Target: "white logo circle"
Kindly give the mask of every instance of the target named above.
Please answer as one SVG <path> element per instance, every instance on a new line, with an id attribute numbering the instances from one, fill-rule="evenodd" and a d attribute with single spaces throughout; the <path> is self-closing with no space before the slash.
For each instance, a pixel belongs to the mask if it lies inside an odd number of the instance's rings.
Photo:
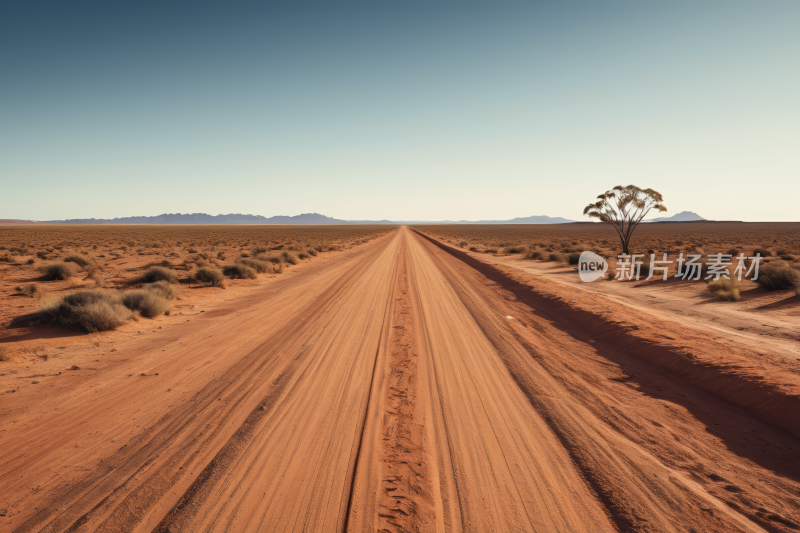
<path id="1" fill-rule="evenodd" d="M 605 259 L 596 253 L 589 251 L 585 251 L 581 253 L 579 260 L 578 269 L 579 276 L 583 282 L 591 282 L 604 276 L 608 269 L 608 265 Z"/>

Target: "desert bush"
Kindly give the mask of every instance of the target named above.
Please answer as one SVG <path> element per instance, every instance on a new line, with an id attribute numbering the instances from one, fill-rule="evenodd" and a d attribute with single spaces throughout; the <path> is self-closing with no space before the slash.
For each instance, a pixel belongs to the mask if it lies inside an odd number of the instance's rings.
<path id="1" fill-rule="evenodd" d="M 777 261 L 761 267 L 758 276 L 754 281 L 767 290 L 791 290 L 800 291 L 800 273 L 784 261 Z"/>
<path id="2" fill-rule="evenodd" d="M 34 298 L 40 297 L 43 292 L 41 288 L 38 284 L 33 283 L 25 286 L 19 286 L 15 289 L 20 295 L 29 297 Z"/>
<path id="3" fill-rule="evenodd" d="M 466 241 L 462 241 L 459 243 L 459 247 L 464 248 L 466 247 L 468 243 Z"/>
<path id="4" fill-rule="evenodd" d="M 568 260 L 568 264 L 573 265 L 578 265 L 579 261 L 580 255 L 579 253 L 570 253 L 567 259 Z"/>
<path id="5" fill-rule="evenodd" d="M 81 267 L 85 267 L 91 263 L 91 261 L 85 257 L 77 254 L 73 254 L 68 256 L 63 259 L 64 262 L 69 262 L 77 264 Z"/>
<path id="6" fill-rule="evenodd" d="M 237 264 L 223 266 L 222 273 L 232 279 L 256 279 L 256 271 L 248 266 L 239 263 Z"/>
<path id="7" fill-rule="evenodd" d="M 72 263 L 59 262 L 48 265 L 45 269 L 46 274 L 51 278 L 55 280 L 66 280 L 73 276 L 78 272 L 79 268 L 76 264 Z"/>
<path id="8" fill-rule="evenodd" d="M 33 258 L 29 258 L 26 262 L 27 265 L 31 265 L 35 264 L 35 260 Z"/>
<path id="9" fill-rule="evenodd" d="M 712 281 L 708 284 L 708 290 L 715 300 L 724 301 L 739 301 L 741 297 L 739 290 L 738 285 L 734 279 L 719 278 L 719 279 Z"/>
<path id="10" fill-rule="evenodd" d="M 649 262 L 645 262 L 638 266 L 639 279 L 642 280 L 647 278 L 650 274 L 651 270 Z"/>
<path id="11" fill-rule="evenodd" d="M 312 256 L 317 256 L 318 254 L 317 250 L 313 248 L 309 248 L 306 253 Z"/>
<path id="12" fill-rule="evenodd" d="M 144 288 L 151 291 L 156 293 L 169 300 L 174 300 L 178 293 L 178 288 L 174 285 L 164 280 L 151 283 Z"/>
<path id="13" fill-rule="evenodd" d="M 559 254 L 555 253 L 551 253 L 548 257 L 548 261 L 552 261 L 559 262 L 562 260 L 562 256 Z"/>
<path id="14" fill-rule="evenodd" d="M 208 283 L 214 286 L 221 286 L 223 279 L 223 273 L 217 269 L 209 267 L 202 267 L 197 270 L 194 276 L 197 281 L 204 283 Z"/>
<path id="15" fill-rule="evenodd" d="M 496 254 L 498 250 L 494 248 L 486 248 L 483 253 Z"/>
<path id="16" fill-rule="evenodd" d="M 94 332 L 114 329 L 123 324 L 132 317 L 132 313 L 122 302 L 121 296 L 117 293 L 95 290 L 93 291 L 79 291 L 65 296 L 54 302 L 50 302 L 45 305 L 40 314 L 44 322 L 48 324 Z"/>
<path id="17" fill-rule="evenodd" d="M 302 260 L 305 259 L 306 259 L 309 257 L 306 253 L 302 252 L 301 251 L 298 255 L 298 258 Z"/>
<path id="18" fill-rule="evenodd" d="M 752 256 L 756 256 L 758 253 L 762 257 L 770 257 L 772 254 L 770 250 L 763 248 L 757 248 L 753 250 Z"/>
<path id="19" fill-rule="evenodd" d="M 524 256 L 528 259 L 544 260 L 544 255 L 542 251 L 538 250 L 534 250 L 529 252 Z"/>
<path id="20" fill-rule="evenodd" d="M 252 255 L 257 255 L 265 253 L 268 251 L 266 247 L 254 247 L 251 252 L 252 252 Z"/>
<path id="21" fill-rule="evenodd" d="M 146 283 L 152 283 L 158 281 L 165 281 L 171 283 L 178 283 L 178 277 L 175 272 L 167 268 L 160 266 L 155 266 L 148 269 L 144 274 L 142 279 Z"/>
<path id="22" fill-rule="evenodd" d="M 526 251 L 526 248 L 523 246 L 510 246 L 505 248 L 504 252 L 508 254 L 515 254 L 522 253 Z"/>
<path id="23" fill-rule="evenodd" d="M 38 251 L 37 253 L 36 251 L 36 256 L 43 260 L 46 260 L 48 257 L 47 252 L 43 251 Z"/>
<path id="24" fill-rule="evenodd" d="M 162 295 L 160 291 L 149 289 L 138 289 L 125 292 L 122 297 L 122 302 L 124 306 L 132 311 L 137 311 L 144 317 L 151 318 L 163 314 L 170 306 L 169 300 Z"/>
<path id="25" fill-rule="evenodd" d="M 238 262 L 250 268 L 259 273 L 265 273 L 271 271 L 270 265 L 265 261 L 257 259 L 239 259 Z"/>
<path id="26" fill-rule="evenodd" d="M 280 256 L 276 255 L 270 255 L 265 258 L 265 260 L 270 262 L 274 264 L 280 264 L 282 263 L 282 259 Z"/>
<path id="27" fill-rule="evenodd" d="M 738 256 L 739 252 L 737 249 L 734 248 L 727 250 L 726 254 L 733 256 L 733 257 Z"/>
<path id="28" fill-rule="evenodd" d="M 285 262 L 294 265 L 296 265 L 298 261 L 297 257 L 293 254 L 287 251 L 282 251 L 281 256 Z"/>
<path id="29" fill-rule="evenodd" d="M 9 263 L 14 261 L 13 260 L 12 256 L 7 253 L 1 256 L 0 257 L 0 262 L 5 262 Z"/>

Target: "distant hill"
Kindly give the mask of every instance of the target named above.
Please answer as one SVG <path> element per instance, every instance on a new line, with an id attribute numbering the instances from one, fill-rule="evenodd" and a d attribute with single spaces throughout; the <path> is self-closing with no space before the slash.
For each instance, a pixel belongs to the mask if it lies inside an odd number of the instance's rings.
<path id="1" fill-rule="evenodd" d="M 184 214 L 176 213 L 153 216 L 139 216 L 108 219 L 72 219 L 47 221 L 51 223 L 70 224 L 272 224 L 305 225 L 356 224 L 504 224 L 554 224 L 575 222 L 576 221 L 559 217 L 537 216 L 521 217 L 507 220 L 455 221 L 401 221 L 379 220 L 344 220 L 332 218 L 316 213 L 309 213 L 293 216 L 281 216 L 265 217 L 258 215 L 242 214 L 210 215 L 203 213 Z"/>
<path id="2" fill-rule="evenodd" d="M 567 219 L 560 217 L 539 216 L 533 215 L 534 216 L 521 217 L 505 220 L 491 220 L 469 221 L 462 220 L 458 221 L 415 222 L 415 223 L 422 224 L 558 224 L 575 222 L 575 220 Z"/>
<path id="3" fill-rule="evenodd" d="M 177 213 L 173 214 L 164 214 L 156 216 L 139 216 L 108 219 L 71 219 L 49 222 L 68 224 L 293 224 L 297 225 L 328 224 L 348 224 L 352 222 L 332 218 L 315 213 L 309 213 L 293 216 L 274 216 L 269 218 L 258 215 L 242 214 L 210 215 L 203 213 L 184 214 Z"/>
<path id="4" fill-rule="evenodd" d="M 660 217 L 644 221 L 647 222 L 675 222 L 698 221 L 707 220 L 697 214 L 693 212 L 688 211 L 684 211 L 670 217 Z"/>
<path id="5" fill-rule="evenodd" d="M 43 222 L 33 221 L 29 220 L 13 219 L 0 219 L 0 224 L 22 225 L 33 224 L 43 224 Z"/>

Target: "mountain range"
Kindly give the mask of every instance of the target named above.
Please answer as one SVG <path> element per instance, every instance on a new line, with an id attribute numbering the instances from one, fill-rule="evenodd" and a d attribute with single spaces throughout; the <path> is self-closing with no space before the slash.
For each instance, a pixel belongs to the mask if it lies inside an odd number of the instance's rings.
<path id="1" fill-rule="evenodd" d="M 670 217 L 661 217 L 648 220 L 645 220 L 645 222 L 679 222 L 700 221 L 707 220 L 695 213 L 690 211 L 683 211 Z"/>
<path id="2" fill-rule="evenodd" d="M 549 224 L 568 223 L 576 221 L 558 217 L 538 216 L 520 217 L 508 220 L 454 221 L 401 221 L 379 220 L 345 220 L 337 219 L 316 213 L 309 213 L 293 216 L 280 216 L 266 217 L 258 215 L 242 214 L 210 215 L 203 213 L 184 214 L 176 213 L 153 216 L 139 216 L 108 219 L 74 219 L 47 221 L 51 223 L 74 224 L 275 224 L 308 225 L 355 224 L 385 224 L 389 225 L 404 224 Z"/>
<path id="3" fill-rule="evenodd" d="M 211 215 L 203 213 L 182 214 L 178 213 L 168 213 L 155 216 L 138 216 L 107 219 L 73 219 L 46 221 L 50 223 L 75 224 L 267 224 L 306 225 L 363 224 L 384 224 L 389 225 L 408 224 L 553 224 L 574 223 L 579 221 L 564 218 L 539 215 L 502 220 L 485 220 L 469 221 L 465 220 L 423 221 L 361 220 L 342 220 L 315 213 L 306 213 L 294 216 L 283 215 L 266 217 L 260 215 L 238 214 Z M 646 222 L 664 222 L 697 221 L 706 220 L 693 212 L 685 211 L 669 217 L 661 217 L 645 221 Z"/>

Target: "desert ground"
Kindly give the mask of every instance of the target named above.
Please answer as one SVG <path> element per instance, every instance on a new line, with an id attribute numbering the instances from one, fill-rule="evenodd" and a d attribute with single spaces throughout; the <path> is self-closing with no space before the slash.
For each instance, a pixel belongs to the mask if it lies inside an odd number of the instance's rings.
<path id="1" fill-rule="evenodd" d="M 611 258 L 619 252 L 612 229 L 596 223 L 553 226 L 334 226 L 328 227 L 4 225 L 0 235 L 0 530 L 17 532 L 382 531 L 491 532 L 791 532 L 800 530 L 800 301 L 794 290 L 769 290 L 750 280 L 740 282 L 735 302 L 714 299 L 703 281 L 581 281 L 567 257 L 587 249 Z M 675 223 L 642 225 L 633 246 L 642 252 L 769 252 L 765 263 L 796 270 L 800 246 L 800 224 Z M 123 319 L 105 332 L 64 326 L 51 309 L 60 299 L 87 289 L 108 295 Z M 168 270 L 169 296 L 151 317 L 123 297 L 150 292 L 149 271 Z M 50 279 L 48 266 L 69 262 L 65 279 Z M 218 281 L 202 276 L 202 269 L 227 273 Z"/>

